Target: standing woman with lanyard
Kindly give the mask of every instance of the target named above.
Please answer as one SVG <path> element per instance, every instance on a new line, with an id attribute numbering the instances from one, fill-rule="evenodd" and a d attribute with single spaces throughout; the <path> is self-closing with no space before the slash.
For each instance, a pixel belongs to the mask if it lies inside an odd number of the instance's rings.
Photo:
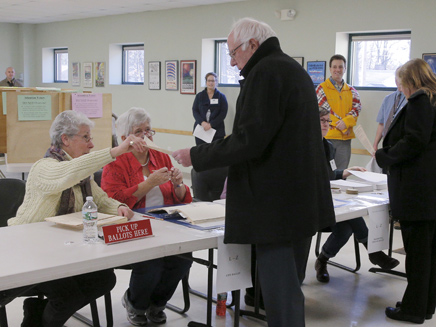
<path id="1" fill-rule="evenodd" d="M 197 94 L 194 101 L 192 111 L 193 109 L 193 115 L 195 119 L 194 127 L 194 131 L 197 125 L 201 125 L 205 131 L 209 130 L 211 128 L 215 128 L 216 132 L 213 138 L 212 142 L 219 139 L 223 139 L 225 136 L 225 129 L 224 120 L 227 114 L 228 106 L 225 95 L 220 92 L 216 89 L 217 80 L 217 76 L 214 72 L 210 72 L 205 76 L 206 84 L 206 88 Z M 202 144 L 204 141 L 196 137 L 196 145 Z"/>

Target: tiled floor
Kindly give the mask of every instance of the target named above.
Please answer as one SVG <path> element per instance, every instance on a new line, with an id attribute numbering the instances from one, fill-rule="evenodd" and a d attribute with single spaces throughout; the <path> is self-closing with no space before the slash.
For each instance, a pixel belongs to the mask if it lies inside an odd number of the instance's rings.
<path id="1" fill-rule="evenodd" d="M 414 326 L 414 324 L 394 321 L 385 317 L 384 310 L 386 306 L 394 306 L 396 301 L 400 301 L 406 285 L 405 279 L 391 275 L 373 274 L 368 271 L 371 266 L 363 246 L 360 247 L 362 258 L 362 266 L 356 275 L 329 265 L 331 280 L 329 284 L 321 284 L 316 280 L 314 268 L 315 257 L 313 243 L 307 269 L 307 275 L 303 286 L 303 290 L 306 297 L 306 326 L 341 327 L 371 327 Z M 206 318 L 206 301 L 191 294 L 191 309 L 184 315 L 180 315 L 167 310 L 168 320 L 164 326 L 173 327 L 187 326 L 190 321 L 205 322 Z M 112 292 L 114 327 L 132 326 L 127 322 L 125 311 L 121 304 L 121 298 L 128 284 L 130 271 L 124 270 L 116 270 L 117 278 L 117 284 Z M 195 289 L 206 292 L 206 268 L 197 264 L 193 264 L 190 277 L 191 286 Z M 9 325 L 15 327 L 20 325 L 22 318 L 22 299 L 17 299 L 7 306 Z M 341 251 L 335 259 L 345 265 L 354 266 L 354 246 L 350 241 Z M 225 317 L 220 317 L 213 315 L 212 325 L 218 327 L 232 327 L 234 313 L 232 309 L 228 309 Z M 240 327 L 267 326 L 266 322 L 260 321 L 252 318 L 240 317 Z M 171 302 L 176 305 L 183 305 L 180 285 Z M 394 249 L 402 247 L 401 234 L 397 230 L 394 234 Z M 98 302 L 101 322 L 105 326 L 103 301 L 99 298 Z M 84 325 L 72 317 L 65 325 L 69 327 L 80 327 Z M 399 271 L 404 271 L 404 255 L 394 254 L 394 257 L 400 260 Z M 89 306 L 79 311 L 84 315 L 90 317 Z M 435 319 L 424 322 L 424 326 L 435 326 Z M 200 251 L 196 256 L 206 256 L 206 251 Z M 22 176 L 7 176 L 10 177 L 19 178 Z M 242 304 L 243 309 L 246 304 Z"/>

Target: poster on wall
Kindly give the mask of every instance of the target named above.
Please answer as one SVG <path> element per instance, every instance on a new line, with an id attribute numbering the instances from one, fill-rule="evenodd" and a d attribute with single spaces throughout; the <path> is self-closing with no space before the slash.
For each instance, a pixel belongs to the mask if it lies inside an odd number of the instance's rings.
<path id="1" fill-rule="evenodd" d="M 93 77 L 92 79 L 93 72 L 93 66 L 92 62 L 87 62 L 89 63 L 83 63 L 83 87 L 90 88 L 94 87 L 93 86 Z"/>
<path id="2" fill-rule="evenodd" d="M 105 62 L 96 62 L 95 65 L 95 86 L 98 87 L 104 87 L 105 85 Z"/>
<path id="3" fill-rule="evenodd" d="M 72 63 L 72 86 L 80 86 L 80 64 L 79 62 L 76 62 Z"/>
<path id="4" fill-rule="evenodd" d="M 165 85 L 166 90 L 170 90 L 174 91 L 178 90 L 178 61 L 176 60 L 169 60 L 165 62 L 165 81 L 166 87 Z"/>
<path id="5" fill-rule="evenodd" d="M 316 87 L 320 84 L 325 80 L 326 68 L 326 61 L 308 61 L 307 64 L 307 71 L 313 82 L 315 87 Z"/>
<path id="6" fill-rule="evenodd" d="M 161 68 L 161 62 L 159 61 L 150 61 L 149 64 L 148 68 L 149 68 L 148 74 L 149 84 L 149 90 L 160 90 L 161 88 L 160 76 Z"/>
<path id="7" fill-rule="evenodd" d="M 183 94 L 196 94 L 196 60 L 182 60 L 181 63 L 181 72 L 180 93 Z"/>
<path id="8" fill-rule="evenodd" d="M 429 65 L 434 73 L 436 74 L 436 53 L 423 53 L 422 55 L 422 59 L 426 61 Z"/>

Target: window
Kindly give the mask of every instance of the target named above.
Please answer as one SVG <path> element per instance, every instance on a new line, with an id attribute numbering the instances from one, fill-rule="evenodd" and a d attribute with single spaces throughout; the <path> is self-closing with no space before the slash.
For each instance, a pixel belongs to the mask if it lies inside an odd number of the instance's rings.
<path id="1" fill-rule="evenodd" d="M 67 48 L 64 48 L 60 49 L 54 49 L 54 82 L 57 83 L 67 83 L 68 81 L 68 50 Z"/>
<path id="2" fill-rule="evenodd" d="M 123 57 L 122 72 L 122 84 L 144 84 L 144 44 L 138 44 L 136 45 L 124 45 L 122 48 Z"/>
<path id="3" fill-rule="evenodd" d="M 362 89 L 396 88 L 395 79 L 395 70 L 410 59 L 411 36 L 410 32 L 398 32 L 392 33 L 350 34 L 349 39 L 350 48 L 349 50 L 348 79 L 354 87 Z"/>
<path id="4" fill-rule="evenodd" d="M 227 54 L 229 52 L 226 40 L 215 40 L 215 71 L 218 75 L 218 86 L 230 86 L 235 85 L 239 86 L 239 81 L 241 78 L 239 74 L 239 70 L 236 66 L 232 67 L 230 64 L 231 57 Z"/>

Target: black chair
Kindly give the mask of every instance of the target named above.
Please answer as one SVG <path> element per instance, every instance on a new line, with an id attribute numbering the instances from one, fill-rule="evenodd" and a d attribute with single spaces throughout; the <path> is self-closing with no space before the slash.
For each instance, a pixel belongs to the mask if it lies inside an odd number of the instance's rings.
<path id="1" fill-rule="evenodd" d="M 200 172 L 198 172 L 193 169 L 191 171 L 191 176 L 192 188 L 195 200 L 200 201 L 213 201 L 219 199 L 221 194 L 223 190 L 225 180 L 228 174 L 228 167 L 222 167 Z"/>
<path id="2" fill-rule="evenodd" d="M 354 268 L 349 267 L 333 261 L 328 259 L 327 263 L 331 265 L 339 268 L 345 270 L 355 273 L 356 272 L 360 269 L 361 265 L 359 243 L 355 236 L 353 234 L 354 245 L 355 249 L 356 267 Z M 332 231 L 330 227 L 327 227 L 317 233 L 316 243 L 315 248 L 315 253 L 317 257 L 318 257 L 320 253 L 321 239 L 323 233 L 331 233 Z"/>
<path id="3" fill-rule="evenodd" d="M 25 190 L 25 181 L 17 179 L 7 178 L 0 180 L 0 227 L 7 227 L 7 220 L 12 217 L 15 217 L 17 210 L 24 200 Z M 35 284 L 8 290 L 0 291 L 0 327 L 8 327 L 6 309 L 6 305 L 18 297 L 22 296 L 29 297 L 36 296 L 40 298 L 44 298 L 42 294 L 36 291 Z M 92 318 L 92 322 L 77 313 L 73 316 L 90 326 L 100 326 L 97 308 L 96 301 L 90 302 Z M 113 326 L 113 322 L 112 311 L 106 310 L 106 315 L 108 326 Z M 105 296 L 106 308 L 111 308 L 110 299 L 110 294 Z"/>
<path id="4" fill-rule="evenodd" d="M 94 174 L 94 180 L 98 185 L 99 186 L 101 187 L 101 181 L 103 169 L 101 169 L 97 171 Z"/>

